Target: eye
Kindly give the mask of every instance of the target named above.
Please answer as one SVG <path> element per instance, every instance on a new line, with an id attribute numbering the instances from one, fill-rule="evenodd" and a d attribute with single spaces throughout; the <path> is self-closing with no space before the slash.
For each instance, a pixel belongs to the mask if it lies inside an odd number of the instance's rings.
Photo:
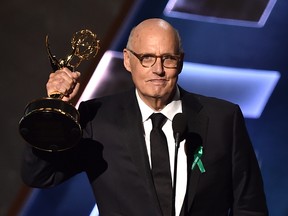
<path id="1" fill-rule="evenodd" d="M 141 56 L 142 61 L 154 61 L 155 57 L 154 55 L 149 54 L 145 54 Z"/>
<path id="2" fill-rule="evenodd" d="M 162 59 L 166 60 L 177 61 L 178 59 L 178 57 L 176 56 L 170 55 L 166 55 L 162 57 L 164 58 Z"/>

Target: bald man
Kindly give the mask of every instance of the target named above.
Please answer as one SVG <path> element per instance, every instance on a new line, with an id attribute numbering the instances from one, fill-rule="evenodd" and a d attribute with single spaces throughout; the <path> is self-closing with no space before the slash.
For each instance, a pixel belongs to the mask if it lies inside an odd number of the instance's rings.
<path id="1" fill-rule="evenodd" d="M 93 188 L 99 211 L 101 216 L 169 216 L 173 215 L 190 216 L 263 216 L 268 215 L 260 170 L 247 132 L 242 114 L 238 105 L 222 100 L 190 93 L 178 86 L 177 81 L 182 68 L 184 54 L 181 45 L 181 40 L 177 31 L 168 23 L 161 19 L 147 19 L 132 29 L 126 47 L 123 51 L 124 59 L 124 66 L 131 75 L 135 88 L 119 94 L 90 100 L 80 104 L 79 109 L 83 131 L 83 136 L 78 145 L 68 150 L 56 153 L 44 152 L 27 146 L 23 162 L 22 175 L 24 182 L 30 186 L 41 188 L 55 186 L 78 173 L 85 171 Z M 168 167 L 172 181 L 166 192 L 172 190 L 176 175 L 175 198 L 165 197 L 168 202 L 164 208 L 157 189 L 156 180 L 153 174 L 153 164 L 150 134 L 152 127 L 151 117 L 152 113 L 161 113 L 165 118 L 162 128 L 167 140 Z M 72 73 L 66 67 L 51 74 L 46 86 L 48 95 L 54 92 L 61 92 L 64 96 L 62 100 L 69 101 L 78 93 L 80 72 Z M 187 122 L 185 133 L 178 149 L 175 148 L 174 134 L 172 127 L 172 120 L 177 113 L 183 113 Z M 173 167 L 176 153 L 178 157 L 177 167 Z"/>

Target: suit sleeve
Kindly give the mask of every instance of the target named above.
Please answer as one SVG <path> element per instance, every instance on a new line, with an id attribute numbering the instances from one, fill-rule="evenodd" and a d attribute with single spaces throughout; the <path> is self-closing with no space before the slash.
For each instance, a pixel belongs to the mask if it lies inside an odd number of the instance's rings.
<path id="1" fill-rule="evenodd" d="M 234 216 L 267 216 L 268 213 L 262 178 L 260 170 L 256 156 L 247 131 L 242 113 L 238 106 L 234 114 L 233 135 L 234 133 L 233 140 L 232 158 L 233 168 L 233 192 L 234 202 L 232 211 Z"/>
<path id="2" fill-rule="evenodd" d="M 31 187 L 44 188 L 56 186 L 72 176 L 80 172 L 81 170 L 79 166 L 74 162 L 73 155 L 72 151 L 67 150 L 67 152 L 54 152 L 56 153 L 41 151 L 29 146 L 27 146 L 24 151 L 21 169 L 21 174 L 23 182 L 27 185 Z"/>
<path id="3" fill-rule="evenodd" d="M 93 112 L 89 111 L 85 103 L 81 103 L 79 109 L 81 117 L 81 124 L 83 131 L 83 136 L 80 142 L 72 148 L 64 151 L 56 152 L 47 152 L 39 150 L 29 146 L 26 147 L 23 157 L 21 171 L 21 175 L 23 180 L 28 186 L 41 188 L 46 187 L 53 187 L 63 182 L 69 178 L 81 172 L 86 172 L 91 182 L 105 171 L 107 167 L 106 161 L 103 158 L 102 151 L 103 153 L 103 146 L 98 142 L 91 138 L 92 129 L 91 128 L 91 121 L 100 104 L 97 104 L 92 107 Z"/>

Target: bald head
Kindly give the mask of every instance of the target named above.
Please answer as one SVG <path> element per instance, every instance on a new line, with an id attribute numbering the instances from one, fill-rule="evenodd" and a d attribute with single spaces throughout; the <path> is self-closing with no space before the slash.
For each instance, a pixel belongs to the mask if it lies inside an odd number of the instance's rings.
<path id="1" fill-rule="evenodd" d="M 128 39 L 127 46 L 127 48 L 134 49 L 143 40 L 146 40 L 146 38 L 152 35 L 158 34 L 160 36 L 164 38 L 170 38 L 173 42 L 175 46 L 175 52 L 179 53 L 182 52 L 181 40 L 177 30 L 166 21 L 162 19 L 156 18 L 152 18 L 143 21 L 133 28 Z"/>

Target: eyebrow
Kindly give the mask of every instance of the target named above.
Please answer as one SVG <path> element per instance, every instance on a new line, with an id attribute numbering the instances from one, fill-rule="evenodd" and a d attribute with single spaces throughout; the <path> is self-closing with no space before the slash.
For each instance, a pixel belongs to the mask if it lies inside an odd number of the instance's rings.
<path id="1" fill-rule="evenodd" d="M 146 52 L 148 53 L 139 53 L 139 55 L 151 55 L 160 56 L 167 55 L 178 56 L 181 54 L 169 53 L 163 53 L 159 55 L 154 54 L 156 53 L 152 53 Z"/>

